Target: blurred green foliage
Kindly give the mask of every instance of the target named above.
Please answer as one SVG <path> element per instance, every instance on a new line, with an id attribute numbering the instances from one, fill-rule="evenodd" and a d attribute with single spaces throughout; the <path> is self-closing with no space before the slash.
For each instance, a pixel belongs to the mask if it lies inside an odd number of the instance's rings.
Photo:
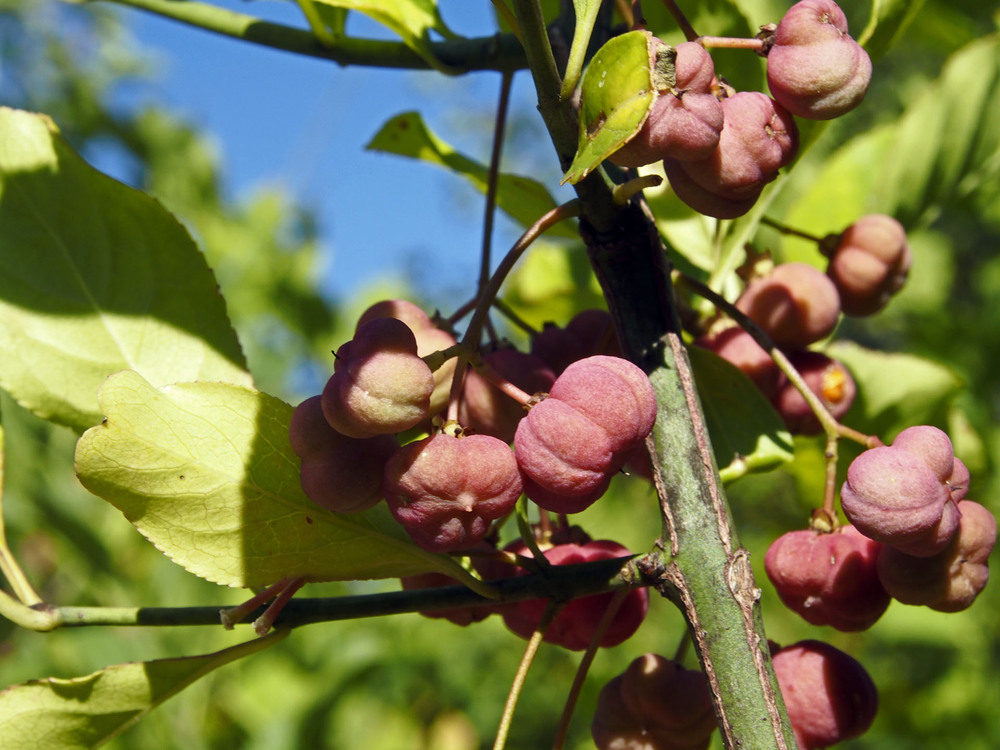
<path id="1" fill-rule="evenodd" d="M 120 149 L 134 169 L 131 182 L 157 197 L 189 226 L 216 272 L 259 387 L 294 402 L 322 383 L 332 342 L 343 340 L 360 310 L 375 299 L 407 293 L 394 282 L 377 283 L 352 300 L 329 300 L 317 286 L 320 245 L 312 218 L 275 190 L 234 203 L 222 196 L 217 160 L 201 134 L 164 109 L 118 112 L 106 105 L 117 84 L 146 70 L 118 19 L 100 7 L 4 0 L 0 4 L 0 50 L 7 105 L 48 112 L 82 153 L 99 144 Z M 496 618 L 459 632 L 447 621 L 408 616 L 305 626 L 275 648 L 210 674 L 108 745 L 113 748 L 257 749 L 342 748 L 465 750 L 489 746 L 523 646 Z M 836 336 L 875 349 L 923 357 L 942 382 L 916 409 L 909 399 L 928 378 L 922 373 L 879 384 L 867 374 L 861 382 L 861 402 L 892 401 L 885 388 L 899 388 L 898 410 L 870 415 L 862 406 L 846 421 L 879 429 L 886 438 L 917 418 L 947 428 L 974 475 L 970 496 L 997 511 L 1000 450 L 1000 345 L 1000 212 L 997 152 L 978 160 L 974 190 L 941 191 L 906 215 L 916 259 L 910 285 L 875 319 L 844 322 Z M 811 627 L 780 606 L 759 565 L 770 540 L 803 524 L 823 494 L 821 444 L 798 439 L 795 462 L 778 471 L 740 479 L 729 488 L 733 513 L 761 584 L 768 636 L 783 644 L 811 636 L 830 641 L 863 661 L 880 689 L 881 705 L 873 730 L 843 748 L 994 750 L 1000 733 L 1000 587 L 993 585 L 963 614 L 945 614 L 894 604 L 872 630 L 858 635 Z M 6 443 L 5 522 L 15 553 L 45 601 L 104 606 L 234 605 L 244 597 L 189 575 L 157 552 L 112 507 L 82 490 L 72 471 L 74 435 L 33 418 L 0 393 Z M 873 187 L 895 140 L 897 124 L 960 49 L 975 42 L 996 44 L 997 11 L 978 0 L 927 0 L 877 67 L 866 105 L 822 131 L 777 195 L 768 214 L 818 233 L 837 230 L 861 211 L 884 210 Z M 44 676 L 79 676 L 113 663 L 207 652 L 238 643 L 247 633 L 210 628 L 67 629 L 41 635 L 0 620 L 0 673 L 6 686 Z M 600 302 L 580 249 L 561 246 L 535 251 L 510 286 L 508 303 L 535 326 Z M 579 655 L 544 646 L 528 678 L 508 746 L 515 749 L 548 745 Z M 654 600 L 649 618 L 633 640 L 598 655 L 580 701 L 567 748 L 592 748 L 587 725 L 600 686 L 644 650 L 672 654 L 682 636 L 682 620 L 669 602 Z M 573 519 L 592 533 L 644 552 L 659 526 L 653 492 L 643 483 L 620 477 L 608 499 Z M 784 12 L 777 0 L 746 0 L 737 6 L 721 1 L 701 4 L 692 21 L 707 33 L 745 33 Z M 762 229 L 753 244 L 784 259 L 816 260 L 810 247 Z M 393 584 L 314 584 L 307 593 L 316 596 L 391 589 Z M 724 61 L 719 65 L 744 87 L 760 86 L 762 67 Z M 856 33 L 864 28 L 869 6 L 859 0 L 842 3 Z M 654 32 L 670 28 L 660 4 L 649 2 L 646 10 Z M 960 88 L 980 81 L 947 79 Z M 928 137 L 947 140 L 949 132 L 928 132 Z"/>

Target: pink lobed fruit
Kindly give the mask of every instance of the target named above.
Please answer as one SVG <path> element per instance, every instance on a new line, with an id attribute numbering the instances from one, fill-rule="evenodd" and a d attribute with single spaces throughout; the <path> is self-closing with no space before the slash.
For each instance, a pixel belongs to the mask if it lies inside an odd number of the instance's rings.
<path id="1" fill-rule="evenodd" d="M 457 343 L 455 337 L 450 333 L 437 327 L 431 319 L 420 307 L 406 300 L 393 299 L 379 302 L 372 305 L 360 316 L 357 326 L 359 327 L 369 320 L 381 318 L 394 318 L 406 323 L 413 333 L 417 344 L 417 355 L 423 358 L 435 352 L 445 350 Z M 434 386 L 427 415 L 432 416 L 441 412 L 447 403 L 456 365 L 456 359 L 450 359 L 433 372 Z"/>
<path id="2" fill-rule="evenodd" d="M 818 397 L 834 418 L 839 420 L 848 412 L 856 395 L 856 385 L 850 373 L 842 363 L 820 352 L 806 350 L 788 354 L 790 362 L 799 372 L 808 386 Z M 786 378 L 772 398 L 772 403 L 792 434 L 817 435 L 822 431 L 822 426 L 803 396 Z"/>
<path id="3" fill-rule="evenodd" d="M 390 459 L 385 468 L 383 479 L 383 490 L 392 514 L 418 545 L 431 552 L 447 552 L 472 548 L 485 538 L 492 522 L 508 514 L 513 508 L 522 491 L 522 483 L 516 462 L 508 444 L 487 435 L 472 435 L 459 438 L 441 433 L 403 446 Z"/>
<path id="4" fill-rule="evenodd" d="M 840 311 L 839 295 L 832 281 L 815 267 L 804 263 L 785 263 L 775 266 L 769 275 L 751 281 L 737 300 L 736 307 L 758 324 L 779 347 L 791 349 L 802 349 L 830 334 L 836 325 Z"/>
<path id="5" fill-rule="evenodd" d="M 896 447 L 882 446 L 865 451 L 851 462 L 841 493 L 841 505 L 847 517 L 865 536 L 892 546 L 906 546 L 908 550 L 916 550 L 930 542 L 930 549 L 923 550 L 925 554 L 933 554 L 941 548 L 940 539 L 946 543 L 957 527 L 957 515 L 946 509 L 953 506 L 949 490 L 920 457 Z"/>
<path id="6" fill-rule="evenodd" d="M 876 687 L 862 665 L 845 653 L 823 642 L 812 640 L 806 640 L 778 650 L 772 649 L 774 669 L 800 750 L 812 750 L 829 746 L 864 733 L 871 725 L 877 712 L 878 698 Z"/>
<path id="7" fill-rule="evenodd" d="M 668 158 L 686 161 L 708 158 L 718 144 L 724 121 L 722 104 L 711 90 L 715 75 L 713 61 L 706 49 L 696 42 L 684 42 L 674 47 L 676 81 L 673 87 L 659 91 L 641 129 L 624 146 L 609 157 L 614 164 L 624 167 L 638 167 Z"/>
<path id="8" fill-rule="evenodd" d="M 997 523 L 992 513 L 983 506 L 972 501 L 962 500 L 956 504 L 960 517 L 957 531 L 943 550 L 935 555 L 927 557 L 915 557 L 893 548 L 886 548 L 878 560 L 878 574 L 886 590 L 901 603 L 914 605 L 925 605 L 938 611 L 955 612 L 968 608 L 986 585 L 988 578 L 988 559 L 997 538 Z"/>
<path id="9" fill-rule="evenodd" d="M 903 287 L 913 261 L 905 230 L 899 222 L 887 215 L 873 214 L 858 219 L 839 236 L 836 246 L 830 251 L 827 273 L 837 287 L 844 313 L 854 316 L 868 316 L 884 308 L 892 297 Z"/>
<path id="10" fill-rule="evenodd" d="M 350 438 L 334 430 L 325 419 L 321 406 L 321 397 L 317 395 L 305 400 L 295 408 L 290 422 L 289 435 L 293 450 L 301 459 L 301 482 L 304 493 L 317 505 L 331 511 L 345 513 L 361 511 L 372 507 L 382 500 L 382 475 L 386 463 L 399 446 L 395 438 L 388 434 L 366 439 Z"/>
<path id="11" fill-rule="evenodd" d="M 806 119 L 825 120 L 840 116 L 857 106 L 864 98 L 871 78 L 872 66 L 869 56 L 849 34 L 846 16 L 834 0 L 802 0 L 790 8 L 777 26 L 773 45 L 767 54 L 767 79 L 771 95 L 790 112 Z"/>
<path id="12" fill-rule="evenodd" d="M 420 611 L 424 617 L 445 619 L 462 627 L 484 620 L 492 614 L 499 613 L 504 605 L 484 603 L 462 607 Z M 430 572 L 400 578 L 402 590 L 409 591 L 462 585 L 453 578 L 442 573 Z M 499 569 L 499 575 L 494 575 L 496 569 L 487 562 L 473 557 L 473 565 L 485 581 L 504 576 L 506 571 Z M 494 551 L 496 547 L 483 540 L 475 548 L 485 552 Z"/>
<path id="13" fill-rule="evenodd" d="M 632 661 L 624 673 L 612 679 L 602 688 L 591 726 L 591 734 L 599 750 L 705 750 L 717 725 L 707 680 L 703 672 L 685 669 L 677 663 L 655 654 L 645 654 Z"/>
<path id="14" fill-rule="evenodd" d="M 583 650 L 589 645 L 607 608 L 615 596 L 613 591 L 575 599 L 565 604 L 546 629 L 543 641 L 557 644 L 571 650 Z M 648 607 L 648 592 L 644 587 L 631 591 L 625 596 L 600 642 L 600 647 L 610 647 L 622 643 L 634 634 L 644 620 Z M 631 556 L 631 552 L 620 544 L 607 540 L 598 540 L 579 544 L 571 543 L 557 544 L 542 553 L 554 565 L 569 565 Z M 547 599 L 532 599 L 518 602 L 504 608 L 502 612 L 506 626 L 514 633 L 528 639 L 538 625 L 547 606 Z M 508 550 L 524 554 L 528 548 L 521 541 L 508 546 Z M 527 575 L 522 568 L 518 575 Z"/>
<path id="15" fill-rule="evenodd" d="M 354 339 L 338 348 L 334 372 L 322 393 L 322 409 L 327 420 L 334 429 L 350 437 L 363 438 L 399 432 L 414 426 L 427 416 L 434 384 L 433 376 L 428 366 L 417 354 L 417 346 L 413 333 L 405 323 L 393 318 L 381 318 L 365 322 L 359 327 Z"/>
<path id="16" fill-rule="evenodd" d="M 779 169 L 789 164 L 797 151 L 798 133 L 794 120 L 784 108 L 762 93 L 743 91 L 723 100 L 722 105 L 725 120 L 717 147 L 710 156 L 702 160 L 682 162 L 683 169 L 692 180 L 710 193 L 729 200 L 738 201 L 757 196 L 765 185 L 775 179 Z"/>
<path id="17" fill-rule="evenodd" d="M 846 525 L 831 533 L 821 533 L 811 530 L 800 530 L 786 533 L 772 543 L 765 556 L 765 571 L 784 604 L 813 625 L 829 625 L 841 631 L 859 631 L 871 627 L 889 607 L 890 599 L 878 578 L 877 563 L 883 545 L 860 534 L 853 526 Z"/>
<path id="18" fill-rule="evenodd" d="M 580 512 L 602 495 L 614 473 L 618 471 L 636 445 L 643 440 L 652 428 L 656 411 L 655 393 L 643 371 L 625 359 L 597 355 L 572 363 L 557 379 L 548 397 L 531 408 L 526 418 L 519 423 L 514 440 L 515 454 L 524 477 L 525 492 L 535 502 L 550 511 L 561 513 Z"/>

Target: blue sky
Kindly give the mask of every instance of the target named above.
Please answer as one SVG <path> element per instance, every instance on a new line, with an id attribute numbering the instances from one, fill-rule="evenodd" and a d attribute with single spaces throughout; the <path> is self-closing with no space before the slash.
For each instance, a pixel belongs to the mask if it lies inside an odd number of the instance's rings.
<path id="1" fill-rule="evenodd" d="M 316 212 L 328 258 L 328 287 L 340 297 L 392 269 L 409 269 L 423 285 L 471 288 L 476 277 L 484 200 L 459 179 L 435 167 L 392 156 L 364 151 L 364 146 L 386 120 L 400 112 L 417 109 L 437 134 L 474 159 L 487 160 L 500 77 L 492 72 L 451 78 L 437 74 L 349 68 L 242 43 L 127 8 L 122 15 L 143 47 L 154 56 L 158 73 L 147 93 L 202 128 L 217 144 L 227 189 L 238 196 L 265 185 L 285 185 L 299 204 Z M 492 5 L 486 0 L 440 0 L 443 17 L 455 32 L 467 35 L 488 35 L 494 30 Z M 292 25 L 306 26 L 295 3 L 216 0 L 217 4 Z M 541 133 L 529 125 L 538 119 L 527 74 L 517 76 L 513 93 L 518 113 L 529 120 L 526 138 Z M 391 38 L 391 32 L 354 13 L 349 32 Z M 508 221 L 499 222 L 494 257 L 519 233 Z M 554 155 L 543 178 L 557 176 Z"/>

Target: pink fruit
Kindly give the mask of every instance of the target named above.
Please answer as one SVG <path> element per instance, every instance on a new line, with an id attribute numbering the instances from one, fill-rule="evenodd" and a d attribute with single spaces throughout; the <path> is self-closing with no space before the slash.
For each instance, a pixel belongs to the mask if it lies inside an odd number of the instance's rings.
<path id="1" fill-rule="evenodd" d="M 951 497 L 948 489 L 920 457 L 899 448 L 886 446 L 866 450 L 851 463 L 841 494 L 842 507 L 849 520 L 867 537 L 891 545 L 919 545 L 926 539 L 939 537 L 940 524 Z M 951 534 L 957 526 L 957 517 L 950 530 Z"/>
<path id="2" fill-rule="evenodd" d="M 517 460 L 523 474 L 526 494 L 545 509 L 560 513 L 579 512 L 596 500 L 606 489 L 612 475 L 620 469 L 634 447 L 646 437 L 652 427 L 656 411 L 655 393 L 643 371 L 625 359 L 596 355 L 572 364 L 557 378 L 548 398 L 535 405 L 518 425 L 514 441 Z"/>
<path id="3" fill-rule="evenodd" d="M 572 600 L 563 606 L 546 630 L 544 640 L 572 650 L 583 650 L 589 645 L 608 606 L 615 594 L 609 592 Z M 644 619 L 648 608 L 648 592 L 644 587 L 630 591 L 625 597 L 600 642 L 601 647 L 610 647 L 620 644 L 633 635 Z M 581 545 L 570 543 L 556 545 L 544 551 L 545 557 L 554 565 L 569 565 L 632 556 L 627 549 L 611 540 L 596 540 Z M 547 604 L 545 599 L 533 599 L 519 602 L 503 610 L 504 621 L 509 629 L 523 638 L 529 638 L 539 623 Z M 524 553 L 526 546 L 508 546 L 511 551 Z"/>
<path id="4" fill-rule="evenodd" d="M 673 87 L 659 91 L 642 128 L 624 146 L 609 157 L 612 162 L 621 167 L 638 167 L 668 158 L 686 161 L 708 158 L 717 146 L 724 121 L 722 105 L 711 89 L 715 75 L 711 55 L 697 42 L 683 42 L 675 47 L 676 58 L 675 62 L 676 82 Z"/>
<path id="5" fill-rule="evenodd" d="M 395 318 L 407 324 L 413 333 L 417 343 L 417 355 L 422 358 L 438 351 L 443 351 L 457 343 L 455 337 L 450 333 L 437 327 L 428 315 L 418 306 L 406 300 L 394 299 L 375 303 L 359 317 L 358 328 L 369 320 L 380 318 Z M 451 358 L 433 372 L 434 387 L 431 395 L 428 416 L 432 416 L 442 411 L 447 404 L 452 380 L 455 372 L 456 360 Z"/>
<path id="6" fill-rule="evenodd" d="M 830 334 L 836 325 L 840 311 L 839 297 L 833 282 L 815 267 L 802 263 L 786 263 L 775 266 L 769 275 L 750 282 L 736 302 L 736 306 L 762 328 L 779 348 L 802 349 Z"/>
<path id="7" fill-rule="evenodd" d="M 328 422 L 338 431 L 351 437 L 364 438 L 380 434 L 396 433 L 413 427 L 427 416 L 434 384 L 430 369 L 417 354 L 417 345 L 412 332 L 403 322 L 393 318 L 382 318 L 367 321 L 359 327 L 354 339 L 338 349 L 334 372 L 322 393 L 322 408 Z"/>
<path id="8" fill-rule="evenodd" d="M 740 369 L 765 395 L 770 396 L 776 391 L 782 379 L 782 375 L 770 354 L 763 348 L 743 329 L 735 325 L 719 330 L 713 331 L 694 340 L 694 344 L 714 352 Z"/>
<path id="9" fill-rule="evenodd" d="M 870 727 L 877 711 L 878 699 L 876 687 L 863 667 L 850 656 L 828 644 L 812 640 L 806 640 L 778 650 L 772 649 L 774 669 L 800 750 L 823 748 L 862 734 Z"/>
<path id="10" fill-rule="evenodd" d="M 838 289 L 843 311 L 851 316 L 867 316 L 879 311 L 887 305 L 891 297 L 901 289 L 905 282 L 912 262 L 912 256 L 903 227 L 891 216 L 876 214 L 862 217 L 845 230 L 830 253 L 827 273 Z"/>
<path id="11" fill-rule="evenodd" d="M 717 725 L 707 680 L 703 672 L 685 669 L 676 663 L 656 654 L 646 654 L 634 660 L 624 673 L 612 679 L 602 688 L 591 726 L 592 737 L 599 750 L 703 750 L 708 747 L 711 736 Z"/>
<path id="12" fill-rule="evenodd" d="M 964 500 L 957 503 L 960 519 L 957 531 L 942 551 L 930 557 L 913 557 L 897 549 L 887 548 L 879 558 L 878 573 L 885 588 L 893 597 L 905 604 L 924 605 L 939 611 L 952 612 L 967 609 L 986 585 L 988 578 L 988 559 L 997 538 L 997 523 L 993 515 L 980 504 Z"/>
<path id="13" fill-rule="evenodd" d="M 508 445 L 497 439 L 486 435 L 473 435 L 459 438 L 442 433 L 403 446 L 394 454 L 385 467 L 383 489 L 392 514 L 418 545 L 432 552 L 443 552 L 471 549 L 485 537 L 492 522 L 510 513 L 522 491 L 521 478 L 513 455 Z"/>
<path id="14" fill-rule="evenodd" d="M 831 0 L 802 0 L 790 8 L 778 25 L 772 46 L 767 57 L 767 81 L 772 96 L 793 114 L 812 120 L 826 120 L 842 115 L 857 106 L 864 98 L 871 78 L 872 68 L 870 57 L 848 33 L 847 19 L 838 5 Z"/>
<path id="15" fill-rule="evenodd" d="M 292 448 L 301 459 L 301 484 L 306 495 L 317 505 L 331 511 L 345 513 L 361 511 L 372 507 L 382 500 L 382 476 L 385 465 L 399 445 L 392 435 L 382 435 L 367 439 L 350 438 L 334 430 L 325 419 L 321 407 L 321 397 L 317 395 L 305 400 L 295 409 L 290 423 L 289 434 Z"/>
<path id="16" fill-rule="evenodd" d="M 538 356 L 546 362 L 558 376 L 572 362 L 597 354 L 621 356 L 621 351 L 610 314 L 603 309 L 588 309 L 577 313 L 563 328 L 547 322 L 542 330 L 532 340 L 531 353 Z"/>
<path id="17" fill-rule="evenodd" d="M 814 351 L 800 351 L 789 354 L 789 360 L 834 418 L 839 420 L 848 412 L 856 395 L 856 384 L 844 365 L 823 353 Z M 792 434 L 815 435 L 822 431 L 821 424 L 800 392 L 786 378 L 772 398 L 772 403 Z"/>
<path id="18" fill-rule="evenodd" d="M 860 631 L 868 628 L 878 620 L 888 607 L 890 599 L 879 580 L 876 565 L 882 545 L 863 536 L 850 525 L 840 527 L 832 533 L 821 533 L 810 530 L 793 531 L 780 536 L 769 548 L 765 557 L 765 571 L 784 604 L 814 625 L 829 625 L 841 631 Z"/>

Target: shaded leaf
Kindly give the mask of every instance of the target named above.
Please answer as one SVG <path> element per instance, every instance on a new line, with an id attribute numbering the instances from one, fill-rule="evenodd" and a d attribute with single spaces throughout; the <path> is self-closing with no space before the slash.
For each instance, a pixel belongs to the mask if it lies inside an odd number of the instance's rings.
<path id="1" fill-rule="evenodd" d="M 716 462 L 724 481 L 730 481 L 748 473 L 768 471 L 794 459 L 794 450 L 792 440 L 780 417 L 759 389 L 734 365 L 710 351 L 692 345 L 688 351 L 713 446 Z"/>
<path id="2" fill-rule="evenodd" d="M 988 183 L 995 185 L 1000 177 L 1000 35 L 995 34 L 968 45 L 949 59 L 940 78 L 911 103 L 898 124 L 896 137 L 879 174 L 875 187 L 876 200 L 908 227 L 933 220 L 943 206 L 958 200 Z"/>
<path id="3" fill-rule="evenodd" d="M 217 652 L 204 655 L 115 665 L 83 677 L 68 679 L 50 678 L 17 685 L 0 692 L 0 735 L 5 750 L 68 750 L 97 747 L 129 728 L 151 710 L 210 672 L 235 660 L 260 651 L 283 639 L 289 631 L 281 631 Z"/>
<path id="4" fill-rule="evenodd" d="M 384 152 L 421 160 L 452 170 L 467 179 L 484 195 L 487 190 L 489 170 L 487 166 L 456 151 L 429 129 L 418 112 L 404 112 L 388 120 L 366 146 L 368 150 Z M 497 190 L 497 206 L 524 227 L 530 226 L 543 214 L 557 205 L 545 186 L 536 180 L 516 174 L 503 173 L 499 176 Z M 547 233 L 567 237 L 578 237 L 573 222 L 563 222 L 550 229 Z"/>
<path id="5" fill-rule="evenodd" d="M 434 31 L 447 38 L 455 37 L 440 15 L 436 0 L 315 0 L 320 14 L 332 29 L 342 29 L 344 9 L 358 11 L 386 26 L 399 36 L 404 43 L 435 68 L 444 70 L 445 66 L 435 56 L 431 47 L 430 32 Z"/>
<path id="6" fill-rule="evenodd" d="M 851 28 L 851 33 L 866 50 L 874 62 L 884 55 L 901 37 L 925 4 L 925 0 L 872 0 L 871 13 L 866 28 L 859 34 Z"/>
<path id="7" fill-rule="evenodd" d="M 92 169 L 67 144 L 47 117 L 0 108 L 0 337 L 0 384 L 20 403 L 39 416 L 81 431 L 101 420 L 96 391 L 109 374 L 129 367 L 156 384 L 199 379 L 221 380 L 248 385 L 251 379 L 212 272 L 186 230 L 158 202 Z"/>
<path id="8" fill-rule="evenodd" d="M 577 152 L 562 181 L 574 184 L 583 179 L 605 159 L 637 133 L 645 121 L 656 95 L 650 64 L 653 54 L 654 37 L 643 31 L 633 31 L 610 39 L 594 56 L 583 75 L 579 118 L 580 128 Z"/>
<path id="9" fill-rule="evenodd" d="M 77 443 L 76 462 L 77 475 L 88 490 L 112 503 L 163 553 L 192 573 L 224 585 L 250 587 L 266 585 L 290 576 L 314 580 L 345 580 L 393 577 L 431 570 L 455 573 L 460 567 L 447 556 L 429 554 L 415 545 L 382 504 L 366 512 L 344 515 L 322 510 L 305 496 L 299 483 L 299 462 L 287 438 L 292 407 L 266 394 L 231 384 L 199 382 L 155 388 L 136 373 L 127 370 L 108 378 L 99 395 L 106 422 L 87 431 Z"/>

